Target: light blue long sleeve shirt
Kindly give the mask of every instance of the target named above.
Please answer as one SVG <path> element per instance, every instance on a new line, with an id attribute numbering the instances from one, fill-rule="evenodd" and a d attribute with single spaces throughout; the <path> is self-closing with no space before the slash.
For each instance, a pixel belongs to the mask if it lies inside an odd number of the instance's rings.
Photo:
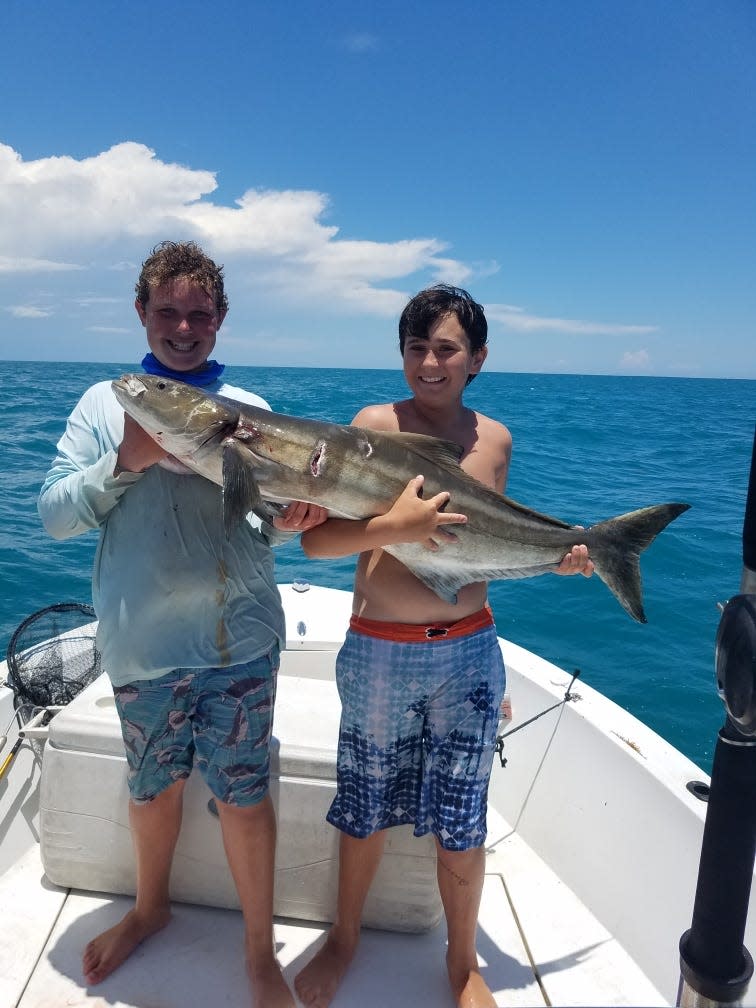
<path id="1" fill-rule="evenodd" d="M 174 669 L 225 666 L 251 660 L 285 642 L 285 620 L 274 576 L 273 555 L 265 528 L 276 542 L 287 538 L 251 517 L 227 538 L 223 527 L 221 489 L 198 475 L 174 473 L 156 463 L 143 473 L 113 474 L 124 425 L 123 411 L 107 381 L 88 388 L 70 416 L 40 493 L 37 510 L 48 533 L 62 540 L 94 528 L 101 529 L 93 571 L 93 602 L 98 618 L 97 644 L 113 686 L 158 677 Z M 218 381 L 206 390 L 270 409 L 264 399 Z"/>

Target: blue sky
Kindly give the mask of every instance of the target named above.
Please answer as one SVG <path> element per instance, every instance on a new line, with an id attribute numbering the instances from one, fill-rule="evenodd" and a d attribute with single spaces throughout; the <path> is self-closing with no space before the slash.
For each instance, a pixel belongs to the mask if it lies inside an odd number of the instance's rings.
<path id="1" fill-rule="evenodd" d="M 162 238 L 197 239 L 225 268 L 231 306 L 215 355 L 232 364 L 398 367 L 397 319 L 409 296 L 438 280 L 463 285 L 487 308 L 491 370 L 756 378 L 756 2 L 543 0 L 531 2 L 268 2 L 40 2 L 3 0 L 0 26 L 0 359 L 136 361 L 145 345 L 133 306 L 133 286 L 142 259 Z"/>

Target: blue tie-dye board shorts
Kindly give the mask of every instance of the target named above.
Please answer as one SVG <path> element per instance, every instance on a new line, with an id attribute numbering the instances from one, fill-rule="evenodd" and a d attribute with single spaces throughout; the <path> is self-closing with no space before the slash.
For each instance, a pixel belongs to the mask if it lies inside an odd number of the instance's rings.
<path id="1" fill-rule="evenodd" d="M 269 751 L 279 654 L 276 644 L 269 653 L 249 662 L 223 668 L 178 669 L 154 680 L 136 681 L 114 689 L 115 702 L 120 719 L 128 766 L 128 785 L 134 803 L 147 803 L 177 780 L 188 778 L 195 762 L 214 796 L 226 804 L 248 806 L 258 803 L 268 791 Z"/>
<path id="2" fill-rule="evenodd" d="M 329 822 L 347 834 L 361 838 L 392 825 L 413 824 L 416 837 L 432 832 L 445 850 L 462 851 L 485 843 L 487 794 L 505 680 L 504 662 L 493 625 L 467 635 L 408 643 L 381 639 L 350 629 L 337 658 L 336 675 L 342 708 L 337 767 L 337 793 L 327 816 Z"/>

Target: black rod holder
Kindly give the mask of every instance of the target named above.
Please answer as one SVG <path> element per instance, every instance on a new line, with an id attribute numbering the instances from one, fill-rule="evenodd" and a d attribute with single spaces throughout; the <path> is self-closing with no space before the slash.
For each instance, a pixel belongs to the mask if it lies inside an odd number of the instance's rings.
<path id="1" fill-rule="evenodd" d="M 743 530 L 743 572 L 740 594 L 729 600 L 722 612 L 716 640 L 716 673 L 719 692 L 725 704 L 727 717 L 717 737 L 691 927 L 680 938 L 681 981 L 677 1005 L 732 1005 L 741 1003 L 753 975 L 753 961 L 744 941 L 756 849 L 756 593 L 756 435 L 755 431 Z"/>

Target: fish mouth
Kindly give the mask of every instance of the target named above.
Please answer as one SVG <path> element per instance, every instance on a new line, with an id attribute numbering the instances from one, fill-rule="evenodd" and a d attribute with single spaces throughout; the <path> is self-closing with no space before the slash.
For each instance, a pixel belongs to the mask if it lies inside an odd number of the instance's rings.
<path id="1" fill-rule="evenodd" d="M 112 381 L 111 386 L 114 391 L 119 391 L 126 394 L 131 398 L 136 398 L 144 394 L 147 390 L 146 386 L 136 376 L 130 375 L 125 375 L 120 378 Z"/>

